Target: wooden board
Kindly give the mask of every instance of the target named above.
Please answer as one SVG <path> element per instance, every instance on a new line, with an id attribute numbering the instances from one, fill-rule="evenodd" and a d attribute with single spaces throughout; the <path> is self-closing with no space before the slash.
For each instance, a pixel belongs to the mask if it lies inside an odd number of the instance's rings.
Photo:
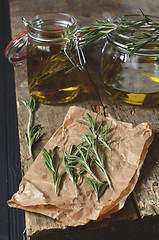
<path id="1" fill-rule="evenodd" d="M 87 49 L 85 53 L 87 60 L 87 69 L 81 75 L 81 90 L 78 97 L 73 102 L 63 105 L 49 106 L 41 104 L 35 115 L 34 124 L 39 123 L 43 126 L 44 135 L 43 139 L 34 147 L 34 159 L 41 150 L 41 149 L 51 136 L 62 123 L 66 113 L 71 105 L 75 105 L 96 111 L 100 110 L 106 115 L 110 114 L 118 120 L 127 122 L 131 122 L 135 125 L 142 122 L 148 122 L 155 133 L 155 139 L 146 158 L 139 181 L 133 193 L 128 199 L 126 206 L 120 212 L 115 215 L 113 219 L 119 220 L 128 219 L 135 219 L 146 216 L 155 215 L 159 214 L 159 188 L 158 184 L 159 180 L 159 168 L 158 164 L 159 160 L 159 151 L 158 144 L 159 140 L 157 127 L 159 126 L 159 112 L 158 108 L 143 108 L 130 105 L 115 101 L 106 95 L 100 80 L 100 66 L 101 46 Z M 39 0 L 37 8 L 37 1 L 27 0 L 10 0 L 11 28 L 13 37 L 26 30 L 21 20 L 22 16 L 28 18 L 41 12 L 53 11 L 70 13 L 76 17 L 81 27 L 95 21 L 96 18 L 101 20 L 112 17 L 130 13 L 136 13 L 140 8 L 147 14 L 158 15 L 159 4 L 158 0 L 151 1 L 149 0 L 134 1 L 114 0 L 110 1 L 100 0 L 81 0 L 77 1 L 71 0 Z M 18 115 L 19 132 L 21 155 L 22 171 L 23 175 L 32 164 L 32 160 L 27 160 L 28 150 L 24 138 L 24 133 L 26 129 L 28 118 L 28 112 L 20 102 L 20 99 L 28 99 L 27 74 L 25 62 L 21 67 L 15 67 L 15 74 L 17 101 Z M 43 216 L 31 213 L 26 213 L 26 225 L 28 238 L 38 231 L 49 229 L 62 229 L 66 227 L 59 223 Z"/>

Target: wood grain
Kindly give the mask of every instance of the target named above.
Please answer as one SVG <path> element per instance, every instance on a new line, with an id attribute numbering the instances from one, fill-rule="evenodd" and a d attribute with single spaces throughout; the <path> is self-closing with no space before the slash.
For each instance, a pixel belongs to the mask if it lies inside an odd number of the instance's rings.
<path id="1" fill-rule="evenodd" d="M 110 114 L 118 120 L 127 122 L 131 122 L 135 125 L 146 121 L 154 131 L 155 137 L 152 145 L 146 158 L 139 181 L 133 193 L 129 198 L 123 210 L 122 210 L 112 218 L 117 220 L 126 219 L 135 219 L 146 216 L 155 215 L 159 214 L 159 147 L 158 149 L 159 137 L 157 128 L 159 125 L 159 112 L 158 108 L 144 108 L 130 105 L 115 101 L 106 94 L 100 79 L 100 66 L 101 46 L 98 47 L 90 48 L 86 49 L 85 53 L 87 61 L 87 68 L 81 75 L 81 90 L 78 97 L 72 102 L 64 105 L 46 106 L 48 105 L 40 105 L 34 119 L 35 124 L 40 122 L 43 128 L 44 136 L 42 140 L 34 147 L 34 158 L 37 156 L 41 149 L 58 127 L 62 124 L 64 117 L 70 106 L 75 105 L 96 111 L 101 110 L 106 115 Z M 134 1 L 114 0 L 110 1 L 102 0 L 80 0 L 76 1 L 72 0 L 39 0 L 37 5 L 37 1 L 27 0 L 10 0 L 11 29 L 13 37 L 26 30 L 21 20 L 23 16 L 27 18 L 38 13 L 51 11 L 62 12 L 66 12 L 70 13 L 76 17 L 80 27 L 95 21 L 97 19 L 103 20 L 108 18 L 125 14 L 138 12 L 140 7 L 146 14 L 158 15 L 159 4 L 158 0 L 151 1 L 149 0 Z M 32 160 L 27 160 L 28 153 L 24 138 L 28 116 L 27 110 L 20 104 L 20 99 L 28 99 L 27 74 L 25 62 L 22 66 L 15 68 L 16 93 L 17 97 L 18 117 L 19 133 L 21 154 L 22 170 L 23 175 L 31 165 Z M 49 229 L 64 228 L 66 227 L 57 222 L 37 214 L 26 213 L 26 223 L 28 240 L 35 232 Z"/>

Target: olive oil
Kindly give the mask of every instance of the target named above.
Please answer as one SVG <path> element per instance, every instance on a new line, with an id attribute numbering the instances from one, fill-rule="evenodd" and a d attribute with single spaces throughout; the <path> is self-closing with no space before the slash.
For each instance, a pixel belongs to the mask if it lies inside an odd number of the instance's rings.
<path id="1" fill-rule="evenodd" d="M 78 78 L 79 70 L 75 68 L 65 54 L 61 45 L 61 44 L 45 45 L 40 43 L 36 44 L 34 43 L 28 51 L 27 60 L 28 78 L 29 94 L 39 101 L 46 104 L 55 104 L 62 103 L 70 101 L 76 97 L 79 91 L 79 85 Z M 74 55 L 76 58 L 75 54 Z"/>
<path id="2" fill-rule="evenodd" d="M 115 57 L 111 54 L 107 54 L 102 56 L 102 79 L 104 84 L 106 88 L 107 93 L 112 96 L 116 99 L 122 100 L 124 102 L 137 105 L 153 105 L 151 104 L 159 105 L 159 66 L 157 57 L 151 57 L 139 56 L 135 55 L 130 57 L 126 54 L 119 54 Z"/>

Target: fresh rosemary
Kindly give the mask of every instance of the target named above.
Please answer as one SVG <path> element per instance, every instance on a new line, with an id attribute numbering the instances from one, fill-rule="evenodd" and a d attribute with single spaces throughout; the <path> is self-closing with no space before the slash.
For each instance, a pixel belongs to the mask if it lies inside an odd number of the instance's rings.
<path id="1" fill-rule="evenodd" d="M 86 172 L 91 176 L 91 178 L 87 178 L 87 180 L 90 185 L 93 189 L 96 195 L 96 200 L 99 201 L 99 199 L 105 191 L 107 188 L 109 186 L 107 181 L 100 181 L 96 175 L 94 174 L 93 170 L 92 170 L 95 165 L 97 165 L 96 161 L 96 157 L 91 150 L 91 145 L 87 146 L 83 145 L 83 143 L 82 143 L 75 148 L 75 152 L 74 152 L 71 154 L 65 155 L 65 156 L 67 159 L 67 168 L 72 170 L 72 176 L 73 178 L 74 174 L 73 170 L 75 169 L 77 171 L 78 168 L 78 172 L 76 172 L 76 177 L 78 176 L 78 182 L 76 182 L 77 180 L 77 178 L 75 178 L 75 180 L 74 184 L 76 193 L 77 193 L 77 186 L 80 182 L 82 178 L 82 174 Z M 102 171 L 100 167 L 98 168 Z"/>
<path id="2" fill-rule="evenodd" d="M 101 181 L 95 176 L 95 175 L 91 169 L 90 165 L 91 165 L 89 152 L 90 154 L 90 147 L 86 148 L 81 145 L 77 146 L 77 147 L 73 145 L 69 148 L 72 149 L 74 149 L 74 151 L 69 151 L 69 154 L 66 154 L 66 152 L 64 152 L 64 160 L 66 168 L 66 170 L 69 176 L 72 181 L 75 188 L 76 197 L 78 197 L 77 190 L 77 186 L 80 182 L 81 180 L 81 176 L 84 172 L 88 172 L 91 177 L 97 182 Z M 76 170 L 79 169 L 78 171 Z"/>
<path id="3" fill-rule="evenodd" d="M 96 121 L 98 117 L 99 113 L 97 113 L 95 119 L 91 118 L 88 113 L 86 113 L 86 117 L 83 117 L 84 120 L 77 120 L 77 122 L 79 122 L 88 126 L 89 127 L 89 131 L 91 135 L 93 138 L 97 138 L 98 136 L 98 141 L 100 141 L 111 153 L 111 149 L 110 146 L 114 141 L 108 144 L 106 141 L 107 139 L 107 134 L 110 129 L 112 125 L 112 121 L 109 126 L 107 126 L 106 130 L 103 130 L 102 124 L 103 122 L 103 118 L 97 128 L 96 125 Z M 97 134 L 100 132 L 100 135 Z"/>
<path id="4" fill-rule="evenodd" d="M 58 173 L 60 165 L 61 165 L 62 159 L 60 159 L 60 162 L 59 160 L 57 166 L 55 166 L 54 160 L 55 152 L 56 148 L 57 150 L 57 145 L 52 151 L 50 150 L 47 152 L 45 148 L 43 148 L 43 156 L 45 160 L 45 164 L 49 171 L 52 173 L 53 181 L 55 188 L 55 192 L 58 196 L 59 190 L 59 189 L 62 177 L 65 173 L 65 171 L 62 171 L 59 175 Z"/>
<path id="5" fill-rule="evenodd" d="M 107 126 L 105 130 L 104 130 L 102 125 L 103 123 L 103 118 L 97 127 L 97 123 L 96 123 L 99 113 L 97 113 L 95 118 L 94 119 L 90 117 L 88 113 L 86 113 L 86 117 L 83 117 L 84 120 L 77 120 L 77 122 L 79 122 L 89 127 L 89 133 L 91 134 L 86 134 L 81 136 L 92 150 L 92 151 L 94 154 L 96 159 L 94 162 L 97 167 L 102 171 L 105 176 L 107 182 L 110 188 L 111 188 L 111 182 L 106 171 L 104 161 L 104 154 L 102 153 L 100 157 L 99 152 L 99 148 L 97 148 L 101 145 L 107 148 L 110 152 L 110 157 L 111 155 L 111 144 L 118 141 L 120 139 L 117 139 L 113 140 L 108 143 L 107 140 L 107 134 L 110 129 L 112 125 L 112 122 Z"/>
<path id="6" fill-rule="evenodd" d="M 69 150 L 69 153 L 67 154 L 64 149 L 63 151 L 63 155 L 66 171 L 68 175 L 72 182 L 75 189 L 75 192 L 76 198 L 78 197 L 77 186 L 80 182 L 81 177 L 79 172 L 75 171 L 76 166 L 76 162 L 74 161 L 69 162 L 71 161 L 69 160 L 73 160 L 69 158 L 71 157 L 76 156 L 76 150 L 73 148 L 76 146 L 72 145 Z"/>
<path id="7" fill-rule="evenodd" d="M 99 182 L 101 183 L 97 182 L 96 182 L 89 178 L 87 178 L 88 181 L 90 185 L 93 189 L 96 195 L 96 201 L 99 201 L 100 198 L 104 193 L 108 187 L 108 185 L 107 181 Z"/>
<path id="8" fill-rule="evenodd" d="M 127 45 L 129 51 L 130 51 L 129 55 L 131 55 L 136 52 L 148 43 L 158 40 L 159 36 L 159 22 L 155 20 L 155 21 L 150 17 L 145 15 L 140 8 L 140 15 L 139 19 L 130 21 L 120 19 L 119 17 L 116 23 L 115 23 L 108 21 L 102 21 L 96 20 L 97 24 L 92 24 L 89 26 L 84 27 L 80 29 L 79 30 L 79 37 L 83 38 L 86 40 L 86 44 L 92 43 L 96 43 L 107 36 L 107 34 L 111 32 L 116 30 L 120 34 L 127 35 L 128 33 L 130 41 Z M 136 35 L 134 34 L 137 33 Z"/>
<path id="9" fill-rule="evenodd" d="M 107 142 L 107 134 L 113 124 L 111 122 L 104 131 L 102 124 L 103 124 L 103 118 L 99 124 L 97 124 L 97 120 L 99 112 L 94 119 L 88 114 L 85 115 L 87 116 L 82 118 L 85 120 L 76 120 L 80 123 L 86 125 L 89 129 L 89 133 L 81 136 L 84 140 L 83 142 L 76 146 L 71 144 L 68 154 L 63 148 L 63 157 L 58 163 L 56 169 L 54 166 L 54 160 L 53 160 L 55 153 L 56 147 L 48 152 L 43 148 L 43 156 L 45 160 L 45 163 L 49 170 L 52 174 L 53 178 L 53 182 L 55 186 L 55 192 L 57 193 L 60 185 L 61 179 L 64 173 L 67 173 L 73 184 L 74 185 L 76 198 L 78 197 L 78 186 L 82 180 L 82 175 L 85 173 L 89 174 L 90 177 L 86 177 L 88 182 L 93 189 L 95 193 L 97 202 L 104 193 L 108 187 L 111 188 L 111 182 L 106 171 L 105 166 L 105 157 L 104 153 L 100 153 L 99 147 L 103 147 L 103 146 L 111 152 L 111 147 L 110 149 L 111 144 L 118 141 L 119 139 Z M 95 168 L 98 168 L 100 174 L 101 171 L 105 178 L 104 182 L 100 180 L 95 173 Z M 63 158 L 66 169 L 58 176 L 58 171 Z"/>
<path id="10" fill-rule="evenodd" d="M 40 139 L 42 135 L 41 136 L 40 132 L 42 129 L 40 125 L 39 124 L 37 125 L 32 126 L 33 114 L 35 111 L 36 106 L 36 102 L 35 99 L 30 96 L 29 101 L 21 100 L 21 101 L 27 109 L 29 113 L 29 116 L 27 129 L 27 133 L 24 134 L 26 142 L 28 146 L 29 154 L 29 158 L 33 157 L 32 156 L 32 148 L 33 144 L 34 144 Z"/>

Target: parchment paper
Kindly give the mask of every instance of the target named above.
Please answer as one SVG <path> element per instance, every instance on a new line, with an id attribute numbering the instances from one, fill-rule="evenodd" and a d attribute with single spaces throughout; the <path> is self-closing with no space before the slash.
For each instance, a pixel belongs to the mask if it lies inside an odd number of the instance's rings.
<path id="1" fill-rule="evenodd" d="M 76 198 L 74 188 L 72 183 L 68 176 L 64 176 L 62 186 L 58 197 L 54 192 L 54 187 L 51 173 L 47 169 L 41 152 L 23 178 L 20 184 L 19 189 L 8 202 L 9 206 L 23 209 L 29 211 L 39 213 L 48 216 L 61 222 L 67 226 L 72 226 L 83 225 L 92 220 L 96 220 L 100 218 L 107 217 L 113 212 L 115 212 L 122 208 L 128 196 L 133 190 L 138 179 L 143 162 L 148 151 L 149 146 L 153 140 L 153 134 L 147 123 L 141 123 L 135 127 L 130 123 L 121 122 L 109 117 L 104 117 L 100 114 L 97 122 L 100 122 L 103 117 L 104 119 L 103 126 L 108 126 L 112 120 L 112 125 L 111 130 L 108 135 L 108 140 L 120 138 L 120 140 L 111 145 L 112 151 L 112 156 L 110 159 L 110 153 L 106 148 L 105 151 L 106 158 L 105 163 L 105 167 L 111 180 L 112 186 L 111 190 L 109 187 L 101 198 L 99 202 L 97 202 L 94 192 L 88 183 L 87 180 L 88 175 L 86 173 L 82 182 L 78 188 L 78 198 Z M 67 152 L 72 144 L 78 144 L 83 141 L 79 134 L 88 134 L 88 127 L 75 121 L 84 117 L 87 111 L 94 118 L 96 114 L 85 109 L 73 106 L 69 110 L 65 118 L 62 126 L 57 130 L 46 144 L 45 146 L 46 150 L 53 149 L 57 144 L 59 157 L 62 157 L 62 148 Z M 102 173 L 100 178 L 103 178 Z"/>

